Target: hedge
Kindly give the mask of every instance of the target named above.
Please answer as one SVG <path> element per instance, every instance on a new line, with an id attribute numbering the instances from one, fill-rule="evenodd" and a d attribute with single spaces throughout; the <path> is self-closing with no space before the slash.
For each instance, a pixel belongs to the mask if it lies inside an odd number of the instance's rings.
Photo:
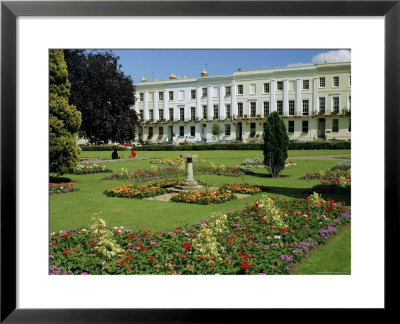
<path id="1" fill-rule="evenodd" d="M 81 146 L 83 152 L 84 151 L 112 151 L 114 150 L 114 146 L 110 145 L 95 145 L 91 146 Z M 118 146 L 117 149 L 117 151 L 126 151 L 127 149 L 126 147 L 122 146 Z"/>
<path id="2" fill-rule="evenodd" d="M 167 145 L 157 144 L 138 146 L 132 148 L 136 151 L 192 151 L 215 150 L 263 150 L 263 143 L 217 143 L 213 144 L 193 145 Z M 347 149 L 351 149 L 351 141 L 345 141 L 329 142 L 321 141 L 315 141 L 313 142 L 293 142 L 289 143 L 289 150 L 316 150 L 321 149 L 328 150 Z M 113 146 L 82 146 L 82 151 L 113 151 Z M 119 151 L 124 151 L 128 150 L 125 146 L 120 146 L 116 148 Z"/>
<path id="3" fill-rule="evenodd" d="M 134 147 L 134 151 L 192 151 L 215 150 L 263 150 L 263 143 L 244 144 L 246 143 L 218 143 L 216 144 L 190 145 L 165 145 L 157 144 Z M 289 143 L 289 150 L 314 150 L 323 149 L 328 150 L 347 149 L 351 149 L 351 142 L 309 142 Z"/>

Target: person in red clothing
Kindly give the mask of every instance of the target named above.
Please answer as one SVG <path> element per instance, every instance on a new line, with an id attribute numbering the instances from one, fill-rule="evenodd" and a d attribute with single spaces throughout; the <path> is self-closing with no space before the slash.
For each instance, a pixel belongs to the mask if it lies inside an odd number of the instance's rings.
<path id="1" fill-rule="evenodd" d="M 136 153 L 133 149 L 131 152 L 131 157 L 134 158 L 136 157 Z"/>

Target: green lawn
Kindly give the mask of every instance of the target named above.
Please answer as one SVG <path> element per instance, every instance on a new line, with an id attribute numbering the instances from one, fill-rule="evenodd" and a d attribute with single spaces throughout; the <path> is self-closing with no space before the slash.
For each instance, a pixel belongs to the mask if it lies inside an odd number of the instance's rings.
<path id="1" fill-rule="evenodd" d="M 67 175 L 81 191 L 64 194 L 54 194 L 50 196 L 50 232 L 89 226 L 91 216 L 96 213 L 100 213 L 109 225 L 135 229 L 168 230 L 185 223 L 189 224 L 207 219 L 211 212 L 241 209 L 248 200 L 251 204 L 263 194 L 258 194 L 246 199 L 237 200 L 222 204 L 205 206 L 168 202 L 161 202 L 136 199 L 110 198 L 104 195 L 102 191 L 127 183 L 126 181 L 112 181 L 102 180 L 107 174 L 98 174 L 86 175 Z M 285 169 L 279 179 L 268 178 L 266 170 L 257 170 L 255 174 L 241 177 L 227 177 L 203 175 L 195 177 L 206 182 L 210 186 L 231 183 L 247 183 L 268 186 L 270 195 L 280 195 L 288 197 L 305 197 L 304 190 L 319 182 L 315 180 L 302 180 L 298 178 L 306 173 L 329 168 L 335 164 L 338 160 L 306 160 L 296 159 L 297 166 Z M 261 152 L 257 151 L 200 151 L 198 156 L 206 159 L 205 164 L 213 163 L 217 165 L 225 165 L 234 166 L 239 164 L 247 157 L 263 156 Z M 148 160 L 103 163 L 107 168 L 117 171 L 123 168 L 133 170 L 152 167 Z M 179 156 L 182 152 L 139 152 L 140 157 L 156 157 Z M 109 152 L 83 152 L 82 157 L 95 156 Z M 348 196 L 329 195 L 336 200 L 344 200 L 350 203 Z M 313 151 L 300 151 L 307 155 Z M 340 154 L 347 153 L 342 150 Z M 326 154 L 325 150 L 321 153 Z"/>
<path id="2" fill-rule="evenodd" d="M 191 224 L 208 219 L 211 212 L 242 209 L 246 202 L 253 203 L 265 193 L 254 195 L 249 198 L 232 201 L 223 204 L 207 205 L 194 205 L 181 203 L 152 201 L 136 199 L 110 198 L 103 194 L 103 190 L 129 183 L 125 181 L 108 181 L 103 179 L 108 173 L 87 175 L 67 175 L 81 191 L 64 194 L 54 194 L 50 196 L 50 232 L 78 228 L 87 228 L 91 222 L 90 217 L 97 212 L 111 226 L 123 226 L 130 229 L 171 230 L 183 224 Z M 303 191 L 318 183 L 318 180 L 302 180 L 298 178 L 308 172 L 328 169 L 338 162 L 338 159 L 326 160 L 310 160 L 296 159 L 297 166 L 285 169 L 280 178 L 276 179 L 269 178 L 265 170 L 255 169 L 256 174 L 239 177 L 226 177 L 206 175 L 195 176 L 195 179 L 203 180 L 210 186 L 220 185 L 228 183 L 247 183 L 267 186 L 270 190 L 265 194 L 272 195 L 279 195 L 287 197 L 306 197 Z M 350 229 L 347 230 L 326 246 L 307 259 L 301 267 L 296 270 L 294 274 L 350 273 Z M 262 152 L 256 151 L 199 151 L 194 153 L 205 159 L 204 164 L 211 164 L 233 166 L 240 164 L 246 157 L 262 157 Z M 132 171 L 141 168 L 148 168 L 152 166 L 147 159 L 128 161 L 101 163 L 107 167 L 115 171 L 125 168 Z M 332 155 L 341 155 L 351 153 L 347 150 L 329 151 L 304 150 L 300 151 L 289 151 L 289 156 Z M 138 157 L 154 158 L 173 157 L 179 156 L 182 152 L 138 152 Z M 112 152 L 82 152 L 81 157 L 91 157 L 108 158 Z M 350 196 L 325 195 L 322 197 L 343 201 L 350 206 Z M 128 157 L 129 152 L 119 152 L 121 157 Z M 162 167 L 166 165 L 156 165 Z"/>
<path id="3" fill-rule="evenodd" d="M 330 241 L 328 241 L 327 245 L 315 252 L 310 258 L 303 261 L 301 266 L 296 269 L 292 274 L 303 275 L 325 274 L 330 275 L 347 275 L 351 274 L 351 228 L 349 227 Z"/>

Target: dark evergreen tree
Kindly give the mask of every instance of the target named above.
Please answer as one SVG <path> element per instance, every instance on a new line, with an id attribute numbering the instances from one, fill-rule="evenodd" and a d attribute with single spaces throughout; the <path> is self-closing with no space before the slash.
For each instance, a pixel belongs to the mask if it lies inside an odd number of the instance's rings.
<path id="1" fill-rule="evenodd" d="M 81 134 L 95 142 L 112 140 L 120 143 L 129 141 L 134 139 L 138 120 L 136 113 L 131 109 L 135 102 L 134 94 L 135 90 L 131 77 L 125 75 L 121 70 L 121 65 L 118 64 L 119 57 L 115 56 L 111 51 L 93 51 L 89 52 L 81 50 L 64 50 L 71 84 L 71 101 L 82 114 Z"/>
<path id="2" fill-rule="evenodd" d="M 270 173 L 273 178 L 277 178 L 285 167 L 285 163 L 288 156 L 287 152 L 289 145 L 289 138 L 287 134 L 287 130 L 285 125 L 283 121 L 277 112 L 274 112 L 268 116 L 265 127 L 263 136 L 264 138 L 264 146 L 263 150 L 264 158 L 264 164 Z"/>
<path id="3" fill-rule="evenodd" d="M 49 53 L 49 157 L 50 171 L 61 175 L 73 171 L 79 161 L 80 148 L 77 146 L 76 135 L 81 123 L 81 113 L 77 110 L 75 106 L 69 104 L 70 88 L 70 84 L 68 78 L 67 67 L 64 58 L 63 50 L 50 50 Z"/>

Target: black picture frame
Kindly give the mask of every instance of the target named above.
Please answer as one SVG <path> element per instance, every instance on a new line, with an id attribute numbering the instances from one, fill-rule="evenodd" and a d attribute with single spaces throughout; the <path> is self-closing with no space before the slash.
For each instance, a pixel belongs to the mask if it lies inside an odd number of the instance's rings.
<path id="1" fill-rule="evenodd" d="M 399 0 L 391 1 L 268 1 L 259 1 L 85 1 L 1 1 L 1 238 L 0 242 L 1 268 L 1 313 L 0 321 L 6 323 L 141 323 L 155 322 L 190 323 L 207 321 L 216 322 L 234 322 L 242 317 L 242 310 L 222 309 L 213 310 L 212 314 L 208 311 L 192 309 L 22 309 L 16 309 L 16 268 L 16 177 L 16 81 L 16 20 L 18 16 L 385 16 L 385 146 L 385 177 L 384 182 L 385 206 L 385 310 L 391 310 L 395 305 L 395 298 L 390 298 L 398 283 L 389 256 L 398 254 L 390 240 L 399 237 L 399 163 L 400 147 L 399 143 L 400 99 L 400 5 Z M 255 319 L 266 310 L 253 309 L 250 317 Z"/>

